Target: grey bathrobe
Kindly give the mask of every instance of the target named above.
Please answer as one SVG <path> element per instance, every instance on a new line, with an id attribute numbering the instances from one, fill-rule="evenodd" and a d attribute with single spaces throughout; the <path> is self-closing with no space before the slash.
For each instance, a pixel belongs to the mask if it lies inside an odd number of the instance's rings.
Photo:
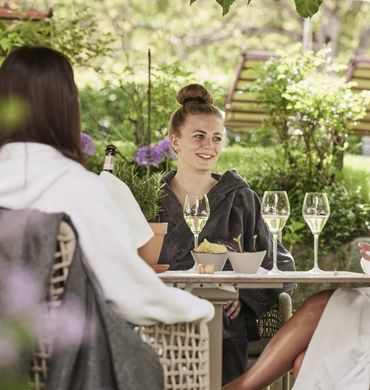
<path id="1" fill-rule="evenodd" d="M 81 342 L 61 349 L 55 346 L 48 374 L 46 390 L 122 390 L 163 389 L 163 373 L 156 352 L 141 340 L 123 318 L 109 307 L 101 295 L 99 286 L 93 273 L 84 261 L 79 247 L 73 259 L 63 298 L 77 300 L 84 314 L 85 320 L 84 327 L 80 330 Z M 43 292 L 41 300 L 45 299 L 53 256 L 56 249 L 56 239 L 60 220 L 69 220 L 64 213 L 48 214 L 32 210 L 6 210 L 0 208 L 0 271 L 12 265 L 26 267 L 31 271 L 35 280 Z M 27 375 L 31 360 L 30 351 L 24 351 L 18 364 L 18 373 Z M 85 342 L 81 340 L 85 335 L 90 335 Z M 0 298 L 0 318 L 3 312 Z M 2 289 L 0 277 L 0 295 Z"/>
<path id="2" fill-rule="evenodd" d="M 257 195 L 235 171 L 226 171 L 223 175 L 213 174 L 213 176 L 218 182 L 207 194 L 210 205 L 210 216 L 204 228 L 200 234 L 199 243 L 205 238 L 211 242 L 220 242 L 233 245 L 233 239 L 241 234 L 243 247 L 248 251 L 252 250 L 253 235 L 257 234 L 256 250 L 267 250 L 262 266 L 267 269 L 272 268 L 273 248 L 272 236 L 261 216 L 261 205 Z M 224 384 L 240 374 L 245 370 L 247 338 L 251 340 L 258 338 L 255 318 L 263 314 L 277 302 L 278 296 L 282 290 L 278 289 L 243 289 L 238 292 L 242 305 L 242 310 L 238 319 L 231 321 L 224 316 Z M 182 207 L 170 187 L 170 182 L 177 172 L 171 171 L 165 176 L 165 195 L 161 201 L 160 221 L 168 223 L 168 232 L 165 238 L 160 257 L 160 263 L 168 263 L 173 270 L 189 269 L 195 264 L 190 253 L 193 248 L 193 235 L 183 218 Z M 294 270 L 294 261 L 290 253 L 284 248 L 282 244 L 278 242 L 278 267 L 283 270 Z M 230 262 L 226 262 L 225 269 L 231 269 Z M 229 348 L 225 341 L 234 345 Z M 231 367 L 227 368 L 230 363 Z"/>

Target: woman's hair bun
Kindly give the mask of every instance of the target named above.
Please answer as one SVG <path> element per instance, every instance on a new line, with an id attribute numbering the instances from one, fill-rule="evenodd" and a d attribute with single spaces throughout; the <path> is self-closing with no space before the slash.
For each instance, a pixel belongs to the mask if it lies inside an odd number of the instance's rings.
<path id="1" fill-rule="evenodd" d="M 208 104 L 213 104 L 213 99 L 211 95 L 206 88 L 199 84 L 189 84 L 180 89 L 177 95 L 177 100 L 179 104 L 184 105 L 185 103 L 192 102 Z"/>

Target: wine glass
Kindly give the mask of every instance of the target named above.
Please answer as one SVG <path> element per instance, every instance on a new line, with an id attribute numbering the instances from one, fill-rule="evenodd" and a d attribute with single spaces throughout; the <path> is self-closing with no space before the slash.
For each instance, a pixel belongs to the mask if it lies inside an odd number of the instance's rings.
<path id="1" fill-rule="evenodd" d="M 208 199 L 206 194 L 197 195 L 188 193 L 185 198 L 183 210 L 183 214 L 186 222 L 188 225 L 194 236 L 194 250 L 196 251 L 198 247 L 198 241 L 199 235 L 206 223 L 208 219 L 210 212 L 209 204 Z"/>
<path id="2" fill-rule="evenodd" d="M 305 196 L 302 209 L 303 218 L 308 225 L 311 231 L 314 236 L 314 267 L 309 271 L 315 273 L 323 272 L 318 265 L 318 241 L 319 235 L 326 223 L 329 217 L 330 213 L 330 208 L 328 199 L 326 193 L 319 193 L 315 192 L 313 193 L 306 193 Z"/>
<path id="3" fill-rule="evenodd" d="M 277 263 L 277 246 L 278 234 L 283 228 L 290 214 L 290 208 L 288 196 L 285 191 L 265 191 L 263 197 L 261 207 L 261 213 L 264 220 L 267 224 L 269 229 L 273 235 L 273 266 L 269 273 L 272 274 L 280 273 L 281 272 L 278 268 Z"/>

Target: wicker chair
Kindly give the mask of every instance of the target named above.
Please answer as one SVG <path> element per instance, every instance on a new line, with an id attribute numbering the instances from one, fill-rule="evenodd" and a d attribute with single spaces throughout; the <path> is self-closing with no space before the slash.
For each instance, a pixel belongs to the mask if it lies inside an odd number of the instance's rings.
<path id="1" fill-rule="evenodd" d="M 291 316 L 292 312 L 292 304 L 290 295 L 286 293 L 281 293 L 279 297 L 279 302 L 266 313 L 257 320 L 259 331 L 261 338 L 260 340 L 249 343 L 248 352 L 248 367 L 250 367 L 257 359 L 270 339 Z M 287 374 L 282 377 L 282 390 L 289 390 L 290 388 L 289 374 Z M 269 390 L 270 386 L 265 389 Z"/>
<path id="2" fill-rule="evenodd" d="M 52 315 L 53 311 L 57 310 L 61 303 L 65 285 L 69 272 L 76 246 L 76 239 L 75 234 L 70 225 L 63 221 L 59 225 L 59 233 L 57 239 L 57 248 L 54 257 L 47 295 L 47 304 L 48 314 Z M 52 353 L 52 345 L 50 337 L 46 335 L 38 340 L 34 347 L 31 364 L 30 375 L 31 389 L 38 390 L 44 389 L 48 372 L 48 368 Z"/>
<path id="3" fill-rule="evenodd" d="M 205 322 L 193 322 L 167 325 L 161 323 L 150 326 L 133 326 L 142 339 L 156 350 L 163 367 L 164 374 L 165 390 L 209 390 L 209 348 L 208 329 Z M 65 285 L 76 247 L 76 236 L 70 225 L 62 221 L 60 225 L 57 240 L 57 249 L 54 257 L 47 295 L 47 305 L 48 315 L 52 315 L 61 304 Z M 32 357 L 30 373 L 30 388 L 34 390 L 45 389 L 49 363 L 52 356 L 52 347 L 51 338 L 45 333 L 42 338 L 36 342 Z"/>
<path id="4" fill-rule="evenodd" d="M 201 322 L 181 323 L 171 325 L 159 324 L 148 326 L 135 326 L 134 329 L 141 337 L 146 342 L 154 348 L 157 352 L 164 371 L 164 390 L 210 390 L 209 371 L 209 347 L 208 328 L 205 322 Z"/>

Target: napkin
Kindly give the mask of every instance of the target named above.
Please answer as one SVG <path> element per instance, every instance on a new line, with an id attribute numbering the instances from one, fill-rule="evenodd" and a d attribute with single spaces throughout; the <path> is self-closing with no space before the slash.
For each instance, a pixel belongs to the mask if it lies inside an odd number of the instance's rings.
<path id="1" fill-rule="evenodd" d="M 363 270 L 366 274 L 370 275 L 370 260 L 367 260 L 363 258 L 361 258 L 361 266 Z"/>

